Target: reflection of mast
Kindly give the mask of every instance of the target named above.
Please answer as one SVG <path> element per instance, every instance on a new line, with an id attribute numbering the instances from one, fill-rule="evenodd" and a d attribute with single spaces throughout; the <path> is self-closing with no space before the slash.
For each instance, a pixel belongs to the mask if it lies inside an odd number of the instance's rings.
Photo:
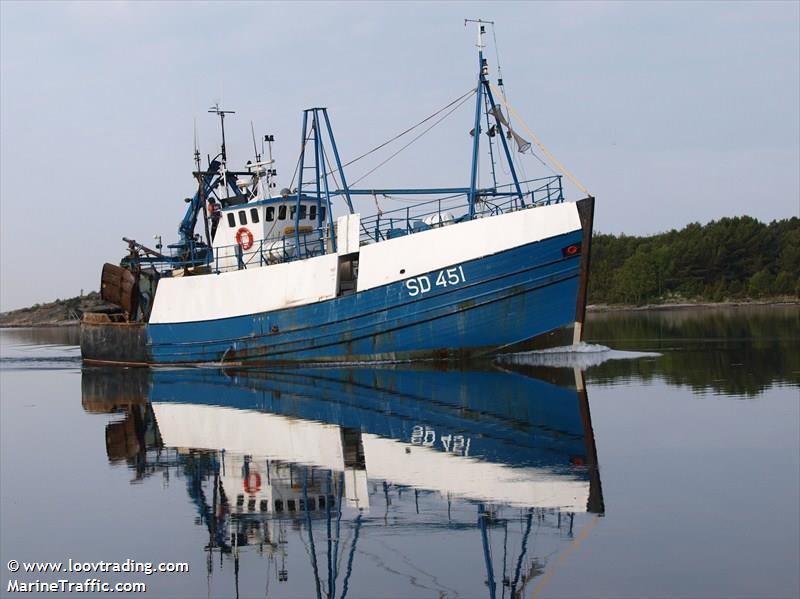
<path id="1" fill-rule="evenodd" d="M 307 474 L 307 469 L 304 469 L 303 483 L 304 505 L 309 541 L 310 553 L 315 582 L 317 599 L 321 599 L 321 591 L 320 586 L 321 584 L 319 576 L 316 552 L 312 529 L 312 524 L 310 512 L 308 508 L 308 497 Z"/>
<path id="2" fill-rule="evenodd" d="M 520 578 L 521 569 L 524 557 L 527 552 L 527 544 L 532 525 L 532 521 L 533 517 L 531 513 L 528 513 L 526 520 L 526 527 L 521 546 L 521 549 L 515 570 L 515 574 L 514 579 L 511 584 L 511 593 L 513 597 Z"/>
<path id="3" fill-rule="evenodd" d="M 486 525 L 486 521 L 489 516 L 485 511 L 483 504 L 480 504 L 478 509 L 479 513 L 479 526 L 480 526 L 484 557 L 488 579 L 487 583 L 489 588 L 491 599 L 495 599 L 496 595 L 496 585 L 494 578 L 493 566 L 490 553 Z"/>
<path id="4" fill-rule="evenodd" d="M 338 571 L 343 492 L 344 486 L 344 472 L 336 473 L 336 479 L 334 483 L 334 472 L 329 470 L 327 479 L 328 483 L 328 494 L 335 486 L 337 495 L 336 506 L 335 533 L 332 528 L 333 522 L 333 507 L 330 501 L 326 502 L 327 548 L 327 560 L 328 582 L 326 596 L 334 599 L 336 592 L 336 581 L 338 577 Z M 305 518 L 308 531 L 308 540 L 317 597 L 321 599 L 322 583 L 320 579 L 316 548 L 313 534 L 308 491 L 307 467 L 303 476 L 303 489 Z M 353 539 L 345 580 L 345 595 L 350 574 L 352 570 L 352 561 L 358 536 L 357 531 Z M 358 525 L 360 528 L 360 513 L 359 515 Z"/>

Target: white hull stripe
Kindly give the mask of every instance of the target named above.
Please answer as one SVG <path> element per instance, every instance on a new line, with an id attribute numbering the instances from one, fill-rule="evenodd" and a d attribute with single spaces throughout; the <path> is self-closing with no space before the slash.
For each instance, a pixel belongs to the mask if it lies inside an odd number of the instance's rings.
<path id="1" fill-rule="evenodd" d="M 364 291 L 545 239 L 580 229 L 581 225 L 576 203 L 562 203 L 485 218 L 422 232 L 361 247 L 359 259 L 358 291 Z M 248 315 L 324 301 L 336 297 L 338 255 L 326 255 L 304 260 L 212 275 L 166 278 L 160 281 L 149 323 L 160 324 L 205 321 Z"/>
<path id="2" fill-rule="evenodd" d="M 513 468 L 506 465 L 461 456 L 364 433 L 362 437 L 367 477 L 477 500 L 529 507 L 558 508 L 576 512 L 586 512 L 590 482 L 544 468 Z M 344 461 L 340 427 L 334 425 L 294 419 L 278 415 L 221 407 L 154 402 L 153 408 L 165 446 L 219 450 L 344 471 Z"/>

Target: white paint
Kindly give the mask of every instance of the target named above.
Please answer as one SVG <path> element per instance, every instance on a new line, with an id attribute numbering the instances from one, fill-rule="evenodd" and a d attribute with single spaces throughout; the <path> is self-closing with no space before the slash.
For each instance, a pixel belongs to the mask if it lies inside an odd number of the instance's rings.
<path id="1" fill-rule="evenodd" d="M 496 253 L 580 229 L 581 223 L 575 203 L 563 203 L 509 213 L 439 228 L 363 246 L 360 250 L 358 290 L 362 291 L 420 275 L 427 272 Z"/>
<path id="2" fill-rule="evenodd" d="M 340 426 L 289 418 L 284 416 L 254 411 L 203 405 L 153 402 L 152 406 L 164 445 L 171 447 L 216 450 L 242 454 L 264 456 L 279 460 L 304 463 L 341 472 L 344 468 Z"/>
<path id="3" fill-rule="evenodd" d="M 295 238 L 293 233 L 283 237 L 286 229 L 294 230 L 294 220 L 291 216 L 292 210 L 296 205 L 295 201 L 277 202 L 273 200 L 268 203 L 252 202 L 227 208 L 221 211 L 222 215 L 213 242 L 216 260 L 213 265 L 214 270 L 238 270 L 238 260 L 236 252 L 236 232 L 243 227 L 248 229 L 253 236 L 253 246 L 243 252 L 243 261 L 249 265 L 259 266 L 260 260 L 259 252 L 262 240 L 270 240 L 264 247 L 264 259 L 274 262 L 283 259 L 284 249 L 290 256 L 294 255 Z M 310 213 L 311 205 L 317 206 L 310 202 L 302 202 L 306 209 L 306 217 L 299 219 L 300 228 L 316 228 L 317 224 L 316 214 L 312 220 Z M 253 223 L 253 211 L 258 212 L 259 223 Z M 231 213 L 234 218 L 234 226 L 229 225 L 228 217 Z M 241 210 L 245 212 L 246 226 L 240 214 Z M 267 219 L 267 212 L 271 212 L 272 220 Z M 280 218 L 282 208 L 284 212 L 284 218 Z"/>
<path id="4" fill-rule="evenodd" d="M 283 500 L 285 508 L 288 499 L 298 500 L 304 497 L 302 489 L 289 485 L 289 469 L 286 463 L 301 463 L 325 469 L 344 471 L 345 497 L 349 505 L 365 509 L 370 508 L 366 472 L 345 467 L 339 426 L 297 419 L 255 411 L 189 404 L 152 403 L 162 439 L 167 446 L 190 449 L 225 451 L 226 467 L 221 479 L 228 497 L 234 498 L 243 493 L 247 499 L 255 499 L 258 512 L 261 500 L 267 500 L 269 513 L 273 511 L 275 498 Z M 250 456 L 249 473 L 258 476 L 258 487 L 247 491 L 243 474 L 244 455 Z M 270 462 L 271 474 L 266 470 Z"/>
<path id="5" fill-rule="evenodd" d="M 509 466 L 455 455 L 419 445 L 412 445 L 364 433 L 362 437 L 368 477 L 388 480 L 395 484 L 407 485 L 471 499 L 527 507 L 557 508 L 575 512 L 586 512 L 590 486 L 589 481 L 577 479 L 542 468 L 513 468 Z"/>
<path id="6" fill-rule="evenodd" d="M 575 512 L 586 512 L 590 482 L 541 468 L 518 468 L 462 456 L 419 445 L 406 443 L 366 433 L 362 434 L 366 473 L 345 470 L 340 426 L 254 411 L 214 406 L 154 402 L 152 405 L 165 446 L 214 450 L 257 456 L 345 472 L 346 497 L 351 504 L 366 506 L 367 479 L 378 479 L 469 499 L 526 507 L 558 508 Z"/>
<path id="7" fill-rule="evenodd" d="M 337 218 L 337 248 L 338 254 L 343 255 L 359 252 L 360 243 L 360 214 L 348 214 Z"/>
<path id="8" fill-rule="evenodd" d="M 344 474 L 344 493 L 348 505 L 355 508 L 368 510 L 369 506 L 369 497 L 367 473 L 365 470 L 360 470 L 353 468 L 348 468 Z"/>
<path id="9" fill-rule="evenodd" d="M 525 210 L 438 228 L 359 247 L 360 214 L 346 215 L 337 219 L 339 255 L 360 251 L 358 285 L 359 292 L 405 279 L 580 229 L 580 221 L 575 203 L 564 203 Z M 337 256 L 330 254 L 302 260 L 213 274 L 161 279 L 149 322 L 156 324 L 202 321 L 253 314 L 313 303 L 334 298 L 337 284 Z M 424 286 L 424 282 L 417 282 L 417 288 Z"/>
<path id="10" fill-rule="evenodd" d="M 574 325 L 573 340 L 573 345 L 577 345 L 581 342 L 583 323 L 580 321 L 576 321 Z"/>
<path id="11" fill-rule="evenodd" d="M 159 283 L 149 323 L 157 324 L 202 321 L 252 314 L 322 301 L 336 297 L 337 255 L 325 255 L 293 262 L 214 274 L 162 279 Z"/>

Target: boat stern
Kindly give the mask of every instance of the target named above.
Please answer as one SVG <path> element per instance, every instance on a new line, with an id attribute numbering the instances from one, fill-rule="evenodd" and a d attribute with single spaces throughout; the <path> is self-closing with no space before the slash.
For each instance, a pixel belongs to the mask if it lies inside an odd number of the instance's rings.
<path id="1" fill-rule="evenodd" d="M 131 365 L 145 365 L 151 362 L 147 348 L 147 337 L 146 324 L 141 322 L 115 322 L 109 314 L 103 313 L 85 313 L 81 321 L 80 330 L 80 340 L 81 354 L 84 361 L 96 363 L 121 363 Z"/>

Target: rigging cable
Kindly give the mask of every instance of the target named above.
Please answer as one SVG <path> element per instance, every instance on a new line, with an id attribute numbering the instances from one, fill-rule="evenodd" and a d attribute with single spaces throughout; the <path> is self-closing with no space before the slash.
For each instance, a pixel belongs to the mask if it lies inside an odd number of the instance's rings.
<path id="1" fill-rule="evenodd" d="M 301 149 L 289 187 L 290 193 L 292 188 L 294 184 L 295 178 L 297 176 L 300 163 L 301 159 L 303 158 L 307 143 L 310 141 L 313 128 L 313 125 L 308 131 L 308 136 L 304 138 L 303 145 L 302 143 Z"/>
<path id="2" fill-rule="evenodd" d="M 493 43 L 495 50 L 497 66 L 498 82 L 498 86 L 500 90 L 499 94 L 501 98 L 506 97 L 506 93 L 499 55 L 499 48 L 497 43 L 495 26 L 492 22 L 492 29 Z M 530 152 L 542 165 L 555 174 L 555 171 L 541 158 L 531 148 Z M 509 174 L 505 170 L 504 170 L 505 174 Z M 523 171 L 523 176 L 528 177 L 526 176 Z"/>
<path id="3" fill-rule="evenodd" d="M 342 165 L 342 168 L 346 167 L 384 147 L 410 132 L 462 100 L 470 96 L 476 91 L 474 89 L 470 89 L 464 94 L 419 122 L 372 149 Z"/>
<path id="4" fill-rule="evenodd" d="M 351 187 L 355 185 L 387 163 L 412 144 L 444 120 L 449 116 L 469 99 L 471 95 L 475 93 L 475 90 L 471 90 L 468 94 L 459 98 L 462 100 L 440 118 L 402 147 L 372 169 L 351 183 Z M 452 102 L 449 106 L 452 106 Z"/>
<path id="5" fill-rule="evenodd" d="M 510 107 L 502 93 L 494 84 L 490 83 L 490 85 L 498 94 L 501 101 L 509 112 L 524 128 L 544 154 L 556 167 L 565 176 L 580 190 L 588 196 L 592 194 L 549 152 L 536 135 L 518 114 Z"/>
<path id="6" fill-rule="evenodd" d="M 554 574 L 557 567 L 566 560 L 575 549 L 582 544 L 599 520 L 600 515 L 594 515 L 592 519 L 584 528 L 579 535 L 567 548 L 558 559 L 555 564 L 551 566 L 540 580 L 534 589 L 531 595 L 532 599 L 538 597 L 543 588 Z"/>

